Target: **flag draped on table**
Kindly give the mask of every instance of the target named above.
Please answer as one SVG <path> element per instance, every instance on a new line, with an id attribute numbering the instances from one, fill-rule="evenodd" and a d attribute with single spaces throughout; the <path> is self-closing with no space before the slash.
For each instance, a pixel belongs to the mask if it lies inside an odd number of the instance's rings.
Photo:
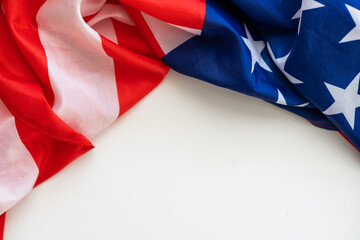
<path id="1" fill-rule="evenodd" d="M 162 0 L 1 0 L 0 23 L 0 215 L 0 235 L 3 229 L 5 213 L 36 186 L 56 173 L 80 155 L 93 148 L 90 140 L 140 100 L 162 81 L 169 67 L 181 73 L 267 101 L 303 117 L 318 127 L 338 131 L 358 149 L 360 148 L 359 90 L 360 70 L 360 2 L 356 0 L 186 0 L 179 1 Z"/>

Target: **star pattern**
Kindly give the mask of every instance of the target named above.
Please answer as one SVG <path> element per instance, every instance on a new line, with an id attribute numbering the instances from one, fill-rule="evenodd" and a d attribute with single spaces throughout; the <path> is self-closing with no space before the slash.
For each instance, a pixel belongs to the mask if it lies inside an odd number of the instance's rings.
<path id="1" fill-rule="evenodd" d="M 343 89 L 328 83 L 324 83 L 335 101 L 330 107 L 323 112 L 324 114 L 329 115 L 339 114 L 343 114 L 350 126 L 354 131 L 355 122 L 355 118 L 356 108 L 360 107 L 360 96 L 358 93 L 359 88 L 360 72 L 345 89 Z"/>
<path id="2" fill-rule="evenodd" d="M 356 26 L 338 43 L 343 43 L 353 41 L 360 40 L 360 10 L 357 9 L 349 5 L 345 4 Z"/>
<path id="3" fill-rule="evenodd" d="M 263 58 L 262 59 L 261 53 L 264 49 L 266 46 L 264 41 L 255 41 L 251 35 L 248 29 L 245 24 L 245 29 L 247 37 L 247 38 L 242 37 L 243 40 L 245 44 L 249 50 L 251 55 L 251 60 L 252 64 L 251 73 L 253 73 L 255 68 L 255 64 L 257 63 L 264 69 L 270 72 L 272 72 L 270 68 L 266 63 Z"/>
<path id="4" fill-rule="evenodd" d="M 314 0 L 302 0 L 302 3 L 300 8 L 293 17 L 292 19 L 294 20 L 296 19 L 300 19 L 299 23 L 298 32 L 300 31 L 300 27 L 302 22 L 302 17 L 303 11 L 315 9 L 323 7 L 325 7 L 326 6 Z"/>

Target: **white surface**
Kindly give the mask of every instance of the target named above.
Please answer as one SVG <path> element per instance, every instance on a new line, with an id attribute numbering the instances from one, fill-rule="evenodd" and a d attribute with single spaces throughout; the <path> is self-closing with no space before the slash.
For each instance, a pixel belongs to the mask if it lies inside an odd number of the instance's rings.
<path id="1" fill-rule="evenodd" d="M 360 167 L 359 154 L 337 133 L 316 128 L 299 117 L 261 101 L 170 72 L 164 82 L 141 102 L 94 140 L 96 148 L 76 161 L 59 174 L 37 188 L 14 208 L 8 212 L 5 240 L 162 240 L 340 240 L 360 240 Z"/>

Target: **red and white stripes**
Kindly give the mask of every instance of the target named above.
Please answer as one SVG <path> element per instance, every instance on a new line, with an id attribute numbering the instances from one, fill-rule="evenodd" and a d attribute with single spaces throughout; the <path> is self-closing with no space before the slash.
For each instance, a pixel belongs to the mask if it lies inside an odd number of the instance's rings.
<path id="1" fill-rule="evenodd" d="M 50 81 L 54 94 L 54 103 L 53 110 L 63 121 L 75 130 L 90 138 L 94 136 L 117 119 L 119 112 L 119 108 L 113 58 L 107 55 L 102 46 L 101 38 L 97 32 L 84 22 L 80 13 L 80 8 L 83 7 L 82 0 L 47 0 L 40 9 L 36 18 L 38 25 L 38 30 L 41 42 L 46 54 Z M 114 37 L 116 35 L 111 21 L 107 21 L 101 26 Z"/>
<path id="2" fill-rule="evenodd" d="M 2 0 L 1 4 L 4 11 L 0 11 L 0 63 L 5 64 L 0 70 L 0 213 L 4 213 L 36 186 L 62 169 L 73 160 L 93 147 L 89 140 L 109 125 L 146 95 L 161 82 L 169 69 L 160 59 L 165 54 L 195 35 L 200 34 L 205 14 L 205 0 L 177 2 L 169 1 L 134 1 L 100 0 Z M 173 9 L 174 13 L 161 15 L 164 7 Z M 180 18 L 173 15 L 182 16 L 192 11 L 192 17 Z M 4 217 L 0 217 L 0 236 L 2 223 Z M 182 19 L 180 23 L 175 19 Z"/>
<path id="3" fill-rule="evenodd" d="M 0 141 L 0 213 L 3 213 L 23 197 L 36 185 L 42 182 L 60 170 L 78 156 L 93 148 L 87 138 L 91 138 L 108 126 L 161 82 L 168 69 L 155 54 L 146 42 L 123 6 L 117 1 L 69 0 L 35 0 L 31 2 L 18 0 L 3 1 L 6 15 L 2 15 L 0 29 L 2 33 L 0 52 L 0 60 L 15 63 L 6 65 L 0 73 L 0 98 L 5 102 L 0 104 L 0 132 L 2 137 Z"/>
<path id="4" fill-rule="evenodd" d="M 19 136 L 15 123 L 15 118 L 9 111 L 4 104 L 0 100 L 0 136 L 2 136 L 0 139 L 0 209 L 0 215 L 13 206 L 28 193 L 30 192 L 33 187 L 38 176 L 39 171 L 35 162 L 31 155 L 22 142 Z"/>

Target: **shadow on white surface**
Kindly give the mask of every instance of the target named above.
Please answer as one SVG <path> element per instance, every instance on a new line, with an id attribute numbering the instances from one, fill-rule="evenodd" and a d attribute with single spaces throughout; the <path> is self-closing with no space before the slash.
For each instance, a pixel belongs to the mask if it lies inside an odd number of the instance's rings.
<path id="1" fill-rule="evenodd" d="M 38 187 L 26 198 L 8 212 L 5 240 L 113 240 L 117 239 L 134 240 L 277 240 L 360 240 L 360 163 L 358 153 L 337 133 L 316 128 L 301 118 L 262 101 L 210 85 L 181 75 L 171 71 L 164 82 L 148 96 L 93 141 L 96 148 L 77 160 L 56 176 Z"/>

